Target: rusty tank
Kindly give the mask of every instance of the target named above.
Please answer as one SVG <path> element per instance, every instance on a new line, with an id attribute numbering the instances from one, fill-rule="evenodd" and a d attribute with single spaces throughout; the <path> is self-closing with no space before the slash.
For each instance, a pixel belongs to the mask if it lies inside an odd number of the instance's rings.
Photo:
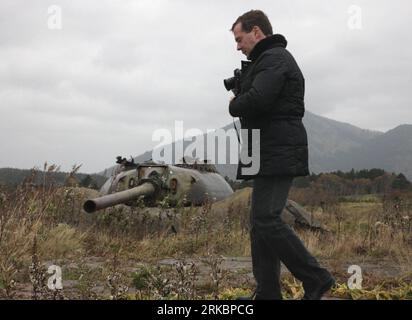
<path id="1" fill-rule="evenodd" d="M 125 158 L 117 157 L 118 166 L 115 172 L 105 183 L 100 190 L 101 197 L 87 200 L 84 204 L 83 207 L 86 212 L 90 213 L 119 204 L 125 204 L 130 206 L 137 205 L 139 201 L 143 201 L 145 206 L 149 207 L 154 206 L 161 201 L 167 200 L 170 206 L 182 205 L 185 206 L 200 206 L 208 202 L 211 203 L 222 200 L 232 195 L 233 191 L 231 187 L 227 182 L 216 170 L 214 166 L 204 161 L 202 162 L 196 161 L 189 163 L 185 161 L 181 164 L 171 165 L 159 164 L 151 161 L 139 164 L 135 164 L 133 160 L 127 161 Z"/>

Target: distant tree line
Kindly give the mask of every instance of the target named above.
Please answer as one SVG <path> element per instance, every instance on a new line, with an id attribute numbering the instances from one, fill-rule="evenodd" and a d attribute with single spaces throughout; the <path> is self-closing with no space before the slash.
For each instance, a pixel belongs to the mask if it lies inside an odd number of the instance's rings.
<path id="1" fill-rule="evenodd" d="M 327 173 L 313 174 L 303 177 L 298 177 L 294 179 L 293 186 L 296 189 L 300 189 L 309 188 L 318 190 L 319 192 L 324 191 L 330 194 L 337 196 L 364 194 L 389 193 L 393 191 L 412 191 L 412 183 L 401 173 L 397 174 L 393 173 L 388 173 L 381 169 L 373 168 L 375 169 L 365 169 L 357 171 L 353 169 L 348 172 L 338 171 Z M 234 190 L 253 186 L 253 181 L 233 181 L 227 179 Z"/>
<path id="2" fill-rule="evenodd" d="M 30 169 L 32 170 L 9 168 L 0 168 L 0 185 L 7 187 L 14 187 L 22 184 L 28 181 L 36 185 L 50 184 L 51 183 L 57 186 L 77 186 L 98 189 L 101 187 L 107 178 L 106 177 L 94 174 L 70 173 L 54 171 L 50 172 Z"/>

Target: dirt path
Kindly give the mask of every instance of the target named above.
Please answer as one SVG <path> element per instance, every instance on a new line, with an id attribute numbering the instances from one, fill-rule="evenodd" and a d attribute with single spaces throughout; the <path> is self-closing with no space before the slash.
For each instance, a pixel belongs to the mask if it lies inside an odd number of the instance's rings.
<path id="1" fill-rule="evenodd" d="M 326 266 L 335 276 L 339 283 L 346 283 L 351 275 L 347 272 L 349 265 L 357 265 L 361 268 L 364 283 L 373 283 L 374 281 L 383 280 L 387 281 L 397 279 L 405 275 L 412 275 L 411 268 L 409 265 L 396 264 L 389 259 L 359 259 L 343 263 L 330 260 L 324 260 L 320 261 L 322 265 Z M 221 257 L 221 262 L 219 265 L 224 275 L 225 284 L 232 287 L 254 287 L 254 280 L 252 272 L 252 263 L 250 257 Z M 83 262 L 82 266 L 74 262 L 68 263 L 61 262 L 63 285 L 64 291 L 69 297 L 74 295 L 80 284 L 77 273 L 82 267 L 99 273 L 110 261 L 100 257 L 88 257 Z M 198 269 L 197 284 L 201 286 L 211 282 L 211 268 L 204 258 L 197 257 L 180 260 L 169 258 L 160 260 L 151 266 L 160 266 L 172 270 L 177 262 L 182 261 L 187 263 L 191 262 L 195 263 Z M 21 299 L 31 299 L 32 287 L 30 283 L 25 283 L 16 285 L 16 298 Z M 147 265 L 141 262 L 129 261 L 122 265 L 122 271 L 125 275 L 130 276 L 134 272 Z M 99 296 L 110 296 L 110 291 L 102 280 L 96 282 L 93 288 L 93 292 Z M 281 273 L 284 277 L 290 272 L 282 265 Z M 129 293 L 133 294 L 135 290 L 130 284 Z M 327 295 L 324 300 L 336 299 Z M 46 262 L 46 268 L 54 262 Z"/>

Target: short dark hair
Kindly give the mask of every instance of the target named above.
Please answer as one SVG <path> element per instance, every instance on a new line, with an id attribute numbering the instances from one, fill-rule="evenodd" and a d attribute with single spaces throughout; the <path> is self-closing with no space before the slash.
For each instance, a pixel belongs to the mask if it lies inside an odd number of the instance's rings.
<path id="1" fill-rule="evenodd" d="M 267 16 L 263 11 L 259 10 L 250 10 L 237 18 L 237 19 L 233 24 L 231 30 L 233 32 L 235 26 L 241 22 L 242 30 L 246 32 L 251 32 L 254 26 L 258 26 L 261 29 L 265 36 L 273 35 L 272 26 Z"/>

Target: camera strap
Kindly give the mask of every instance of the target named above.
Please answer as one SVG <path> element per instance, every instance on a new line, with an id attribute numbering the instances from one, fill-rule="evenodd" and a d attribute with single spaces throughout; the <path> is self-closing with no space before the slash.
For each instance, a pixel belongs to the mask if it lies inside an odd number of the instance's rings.
<path id="1" fill-rule="evenodd" d="M 251 61 L 247 60 L 242 60 L 241 63 L 241 69 L 244 74 L 248 68 L 252 63 Z"/>
<path id="2" fill-rule="evenodd" d="M 235 122 L 234 118 L 232 118 L 234 127 L 237 135 L 237 138 L 240 146 L 241 143 L 239 133 L 237 128 Z"/>

